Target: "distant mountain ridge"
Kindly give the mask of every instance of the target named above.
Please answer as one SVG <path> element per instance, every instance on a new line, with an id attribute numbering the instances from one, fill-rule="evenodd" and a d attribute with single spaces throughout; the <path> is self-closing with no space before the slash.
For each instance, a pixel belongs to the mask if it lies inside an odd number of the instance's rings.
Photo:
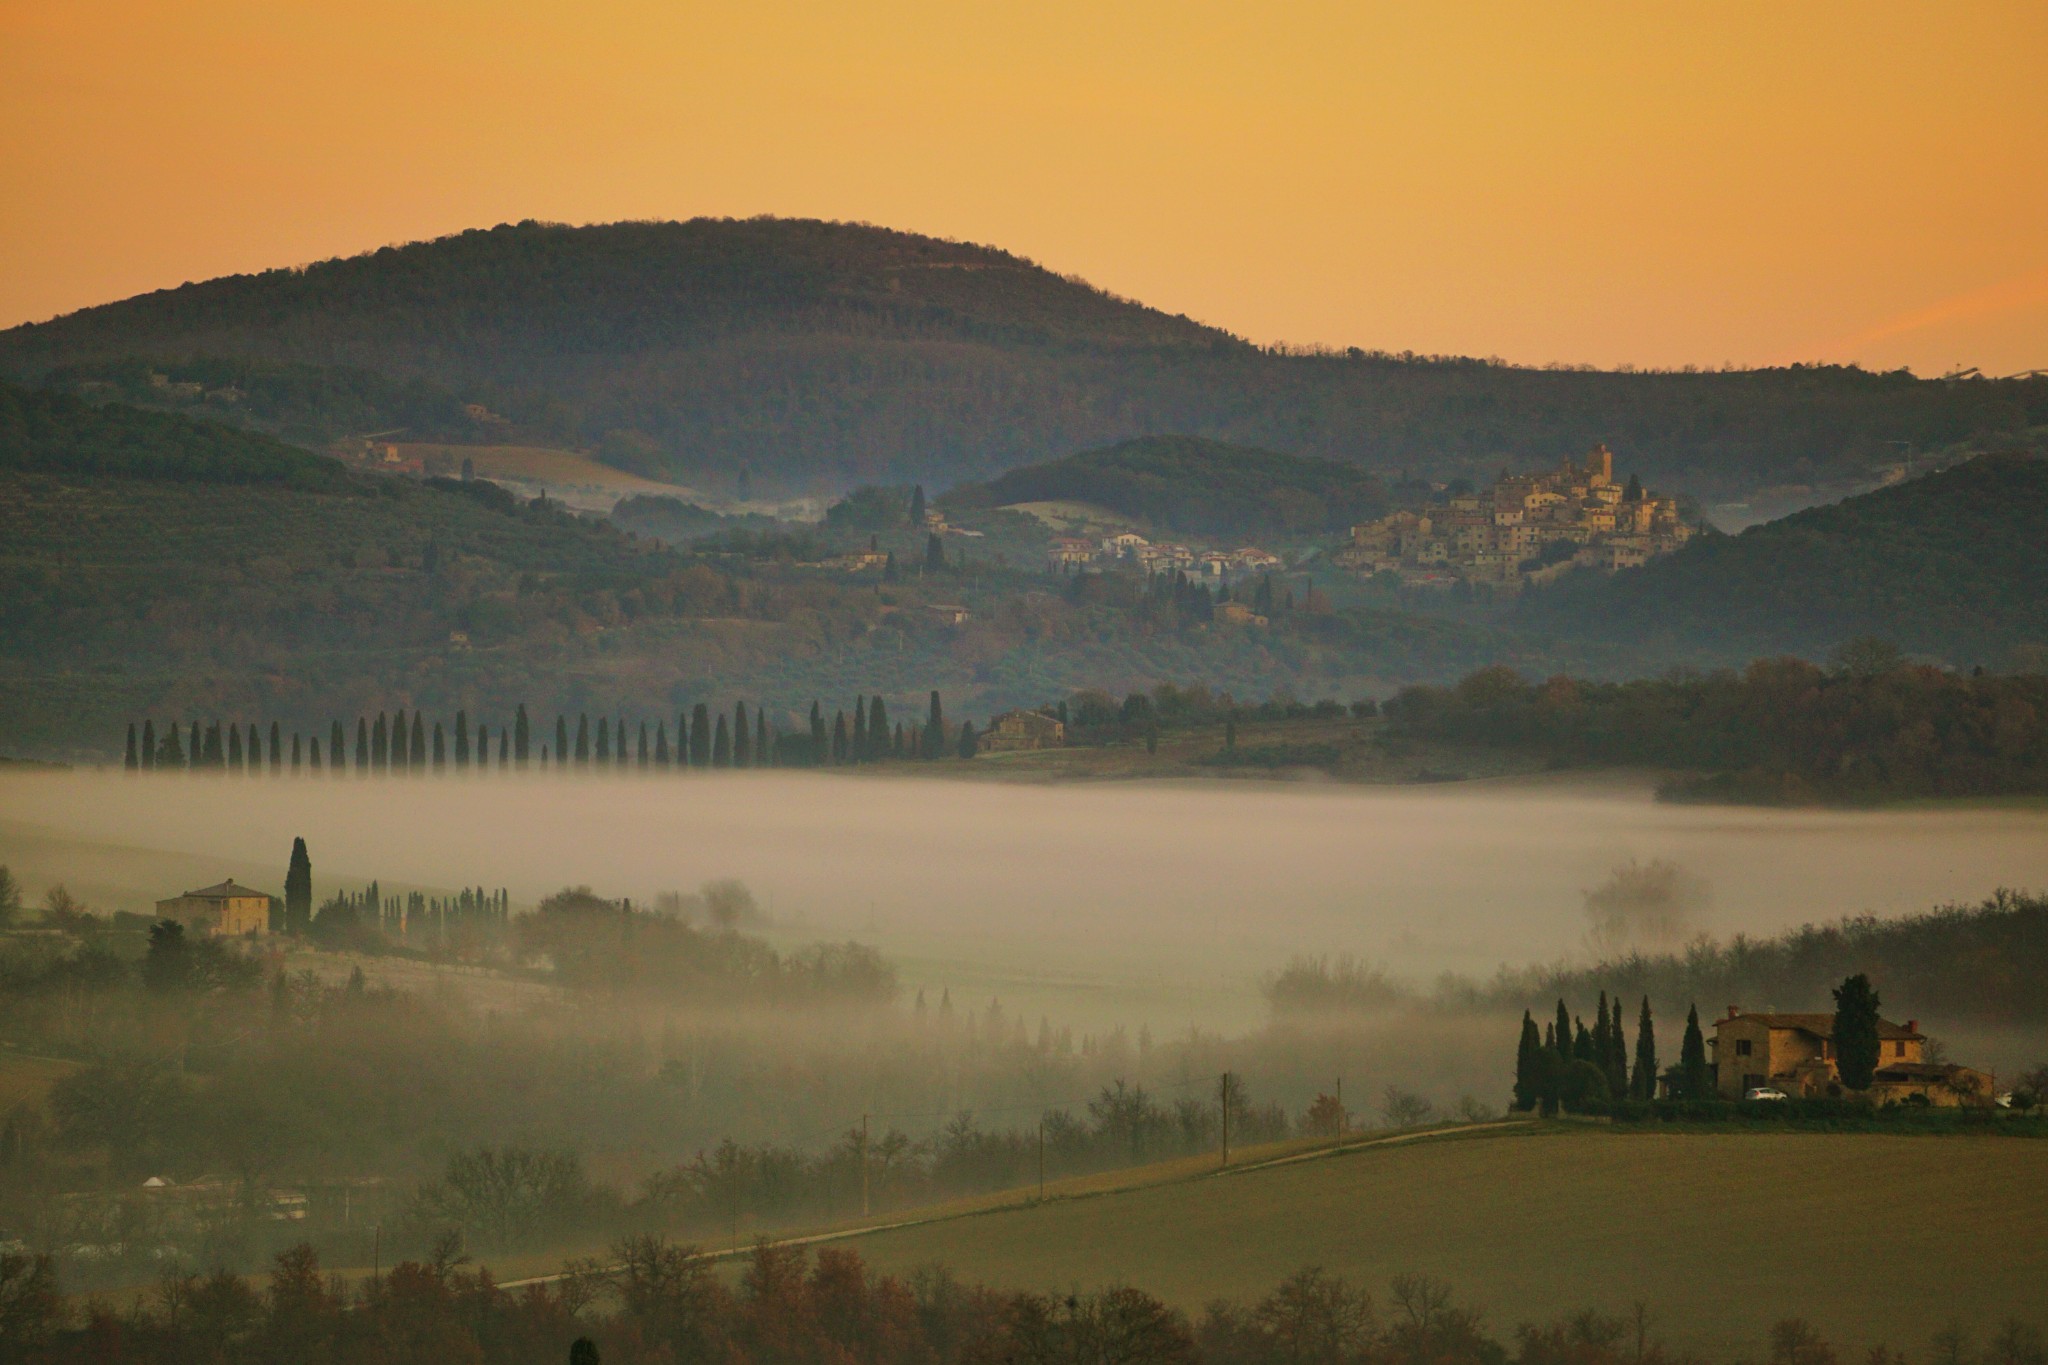
<path id="1" fill-rule="evenodd" d="M 0 333 L 0 372 L 74 386 L 115 385 L 127 398 L 150 366 L 201 388 L 224 413 L 302 441 L 361 432 L 370 424 L 424 430 L 434 439 L 505 437 L 591 450 L 622 469 L 709 486 L 746 474 L 797 490 L 914 479 L 941 486 L 1140 437 L 1185 434 L 1353 464 L 1384 474 L 1476 475 L 1607 443 L 1649 479 L 1692 493 L 1745 492 L 1759 484 L 1863 482 L 1899 452 L 2019 441 L 2048 422 L 2048 380 L 1946 383 L 1835 367 L 1692 374 L 1519 369 L 1478 360 L 1426 360 L 1371 353 L 1283 354 L 1063 277 L 1008 252 L 861 225 L 756 218 L 570 227 L 528 221 L 306 266 L 188 284 Z"/>
<path id="2" fill-rule="evenodd" d="M 1542 632 L 1633 647 L 1646 667 L 1658 662 L 1736 663 L 1757 656 L 1791 653 L 1819 659 L 1852 638 L 1873 635 L 1954 666 L 2011 666 L 2016 651 L 2034 648 L 2030 668 L 2048 667 L 2048 458 L 2024 452 L 1984 455 L 1952 468 L 1726 536 L 1707 536 L 1641 569 L 1600 579 L 1568 578 L 1554 590 L 1526 595 L 1521 623 Z"/>

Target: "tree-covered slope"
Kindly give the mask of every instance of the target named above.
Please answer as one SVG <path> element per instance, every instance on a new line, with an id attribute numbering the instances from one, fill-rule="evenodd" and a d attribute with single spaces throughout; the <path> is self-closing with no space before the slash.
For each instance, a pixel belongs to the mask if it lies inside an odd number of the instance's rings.
<path id="1" fill-rule="evenodd" d="M 2048 380 L 1941 383 L 1832 367 L 1693 374 L 1598 373 L 1364 353 L 1283 355 L 1097 290 L 998 250 L 857 225 L 763 219 L 568 227 L 524 222 L 303 267 L 186 285 L 0 333 L 0 371 L 133 388 L 138 361 L 213 393 L 257 426 L 332 434 L 395 426 L 446 440 L 468 421 L 480 437 L 506 428 L 461 406 L 476 403 L 527 439 L 593 449 L 623 467 L 714 486 L 743 469 L 787 487 L 917 479 L 944 485 L 1139 437 L 1178 432 L 1393 471 L 1481 474 L 1607 443 L 1654 483 L 1695 493 L 1859 479 L 1906 444 L 1928 451 L 2048 425 Z"/>
<path id="2" fill-rule="evenodd" d="M 347 481 L 340 464 L 243 429 L 115 404 L 94 406 L 72 396 L 47 390 L 26 390 L 0 381 L 0 470 L 115 476 L 137 479 L 236 484 L 269 484 L 311 489 L 338 487 Z"/>
<path id="3" fill-rule="evenodd" d="M 1164 531 L 1193 535 L 1297 535 L 1335 532 L 1384 510 L 1384 492 L 1377 480 L 1354 465 L 1246 447 L 1196 437 L 1170 436 L 1140 439 L 1010 471 L 987 483 L 956 490 L 947 500 L 948 505 L 991 506 L 1038 501 L 1077 501 L 1099 505 Z"/>
<path id="4" fill-rule="evenodd" d="M 2026 646 L 2048 646 L 2048 458 L 2025 454 L 1986 455 L 1932 475 L 1752 528 L 1736 536 L 1708 536 L 1637 571 L 1602 579 L 1568 578 L 1556 590 L 1524 598 L 1523 620 L 1538 629 L 1634 645 L 1651 657 L 1732 663 L 1772 652 L 1819 656 L 1855 637 L 1873 635 L 1958 666 L 2004 664 Z"/>

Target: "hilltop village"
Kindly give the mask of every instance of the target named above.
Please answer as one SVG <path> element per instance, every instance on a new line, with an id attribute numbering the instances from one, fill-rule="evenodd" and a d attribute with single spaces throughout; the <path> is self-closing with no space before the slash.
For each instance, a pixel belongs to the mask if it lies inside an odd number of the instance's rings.
<path id="1" fill-rule="evenodd" d="M 1610 572 L 1636 567 L 1685 545 L 1694 532 L 1681 518 L 1676 499 L 1649 494 L 1632 475 L 1625 486 L 1614 481 L 1612 453 L 1602 444 L 1580 464 L 1565 458 L 1554 470 L 1532 474 L 1502 474 L 1488 489 L 1453 493 L 1444 501 L 1406 508 L 1352 528 L 1350 541 L 1331 557 L 1336 564 L 1365 573 L 1397 574 L 1405 587 L 1449 587 L 1460 582 L 1513 592 L 1528 584 L 1548 582 L 1578 567 Z"/>

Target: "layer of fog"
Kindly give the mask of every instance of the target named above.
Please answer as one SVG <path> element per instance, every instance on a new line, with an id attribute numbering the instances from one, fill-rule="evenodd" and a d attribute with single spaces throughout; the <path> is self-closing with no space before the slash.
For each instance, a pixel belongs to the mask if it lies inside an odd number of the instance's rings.
<path id="1" fill-rule="evenodd" d="M 516 907 L 571 883 L 644 902 L 721 877 L 746 881 L 783 938 L 860 938 L 898 961 L 907 987 L 954 991 L 1089 1028 L 1117 1024 L 1237 1031 L 1263 1017 L 1258 982 L 1298 953 L 1351 953 L 1423 983 L 1442 970 L 1487 977 L 1499 966 L 1586 956 L 1628 934 L 1763 933 L 1849 914 L 1896 915 L 2010 886 L 2048 886 L 2048 812 L 1992 809 L 1900 812 L 1777 811 L 1660 806 L 1634 788 L 1467 785 L 1401 789 L 1246 782 L 1045 787 L 833 774 L 727 773 L 711 777 L 283 779 L 23 772 L 0 774 L 0 854 L 32 894 L 60 879 L 96 909 L 146 911 L 154 899 L 228 877 L 279 894 L 292 836 L 309 839 L 318 898 L 374 877 L 394 888 L 509 887 Z M 1640 877 L 1615 883 L 1615 868 L 1635 861 Z"/>

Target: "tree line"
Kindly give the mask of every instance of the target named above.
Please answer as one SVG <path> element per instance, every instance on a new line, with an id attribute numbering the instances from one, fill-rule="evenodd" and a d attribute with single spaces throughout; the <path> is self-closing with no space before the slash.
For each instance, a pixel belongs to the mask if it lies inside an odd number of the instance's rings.
<path id="1" fill-rule="evenodd" d="M 821 703 L 813 700 L 807 718 L 789 727 L 771 721 L 766 707 L 736 701 L 730 713 L 699 703 L 678 713 L 673 741 L 665 717 L 630 728 L 625 716 L 598 716 L 593 730 L 590 713 L 556 714 L 551 740 L 534 726 L 524 703 L 518 705 L 511 723 L 472 725 L 466 709 L 458 709 L 452 723 L 401 709 L 356 717 L 352 755 L 344 722 L 332 720 L 326 733 L 285 732 L 280 721 L 250 722 L 169 723 L 159 732 L 153 718 L 127 724 L 123 765 L 128 772 L 219 772 L 247 776 L 315 774 L 373 776 L 519 769 L 598 771 L 848 766 L 887 761 L 974 757 L 981 743 L 972 721 L 948 722 L 939 691 L 932 690 L 923 719 L 891 719 L 887 702 L 878 694 L 857 696 L 850 710 L 837 710 L 828 724 Z"/>
<path id="2" fill-rule="evenodd" d="M 1439 1365 L 1668 1365 L 1691 1360 L 1652 1337 L 1647 1306 L 1628 1318 L 1586 1308 L 1498 1335 L 1442 1281 L 1413 1273 L 1394 1276 L 1383 1297 L 1319 1268 L 1302 1269 L 1249 1302 L 1218 1298 L 1193 1318 L 1133 1285 L 1054 1292 L 1007 1290 L 966 1282 L 943 1266 L 926 1266 L 901 1279 L 872 1269 L 851 1249 L 758 1244 L 731 1278 L 698 1249 L 646 1234 L 619 1239 L 602 1258 L 571 1263 L 563 1274 L 512 1290 L 451 1241 L 354 1282 L 326 1274 L 314 1248 L 300 1243 L 278 1253 L 261 1284 L 226 1271 L 170 1274 L 153 1295 L 124 1309 L 100 1298 L 73 1307 L 49 1258 L 0 1253 L 0 1326 L 19 1365 L 448 1365 L 649 1365 L 660 1360 L 725 1365 Z M 1959 1324 L 1937 1330 L 1931 1358 L 1949 1365 L 2039 1365 L 2048 1355 L 2039 1329 L 2013 1317 L 1987 1331 L 1984 1345 Z M 1834 1365 L 1845 1354 L 1804 1320 L 1788 1317 L 1771 1326 L 1763 1355 L 1774 1365 Z M 1879 1344 L 1869 1358 L 1903 1364 L 1902 1353 Z"/>

